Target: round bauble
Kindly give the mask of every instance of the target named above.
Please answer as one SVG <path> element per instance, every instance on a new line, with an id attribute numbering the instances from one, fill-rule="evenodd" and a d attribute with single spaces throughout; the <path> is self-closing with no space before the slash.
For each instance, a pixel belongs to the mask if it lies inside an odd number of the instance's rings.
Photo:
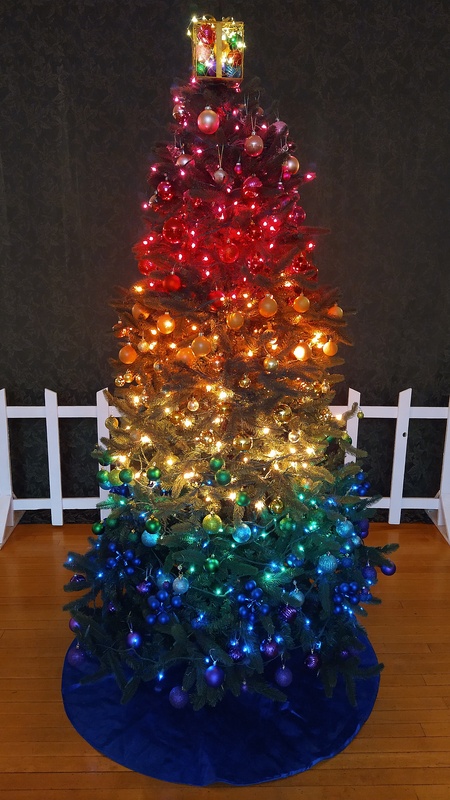
<path id="1" fill-rule="evenodd" d="M 161 471 L 158 467 L 154 466 L 151 466 L 147 471 L 147 476 L 150 482 L 151 481 L 157 481 L 160 479 L 161 475 Z"/>
<path id="2" fill-rule="evenodd" d="M 283 163 L 282 168 L 283 166 L 283 171 L 291 175 L 295 175 L 299 171 L 300 165 L 298 159 L 292 155 L 288 155 Z"/>
<path id="3" fill-rule="evenodd" d="M 330 357 L 334 356 L 338 352 L 338 348 L 337 344 L 333 341 L 329 340 L 324 344 L 323 348 L 323 352 L 326 356 Z"/>
<path id="4" fill-rule="evenodd" d="M 216 572 L 220 565 L 220 563 L 218 559 L 212 556 L 208 558 L 207 558 L 205 562 L 205 568 L 208 572 L 212 573 Z"/>
<path id="5" fill-rule="evenodd" d="M 181 686 L 173 687 L 169 694 L 169 701 L 172 706 L 177 709 L 184 708 L 188 704 L 189 700 L 189 696 L 187 692 L 183 690 Z"/>
<path id="6" fill-rule="evenodd" d="M 149 547 L 154 547 L 157 543 L 159 539 L 159 533 L 151 533 L 144 531 L 141 536 L 141 541 L 144 546 Z"/>
<path id="7" fill-rule="evenodd" d="M 123 363 L 127 364 L 131 364 L 135 361 L 138 356 L 138 354 L 132 345 L 128 344 L 121 348 L 118 354 L 119 360 Z"/>
<path id="8" fill-rule="evenodd" d="M 269 510 L 274 514 L 281 514 L 284 508 L 284 504 L 281 498 L 280 497 L 276 497 L 269 505 Z"/>
<path id="9" fill-rule="evenodd" d="M 171 244 L 177 244 L 182 242 L 186 232 L 185 224 L 179 219 L 175 217 L 171 217 L 164 222 L 162 232 L 164 240 Z"/>
<path id="10" fill-rule="evenodd" d="M 336 524 L 336 531 L 340 537 L 344 538 L 348 538 L 353 534 L 354 528 L 353 524 L 348 520 L 339 520 Z"/>
<path id="11" fill-rule="evenodd" d="M 387 576 L 389 576 L 393 575 L 396 571 L 396 565 L 392 562 L 390 562 L 386 564 L 382 564 L 380 568 L 382 573 Z"/>
<path id="12" fill-rule="evenodd" d="M 132 470 L 127 468 L 120 470 L 119 475 L 119 477 L 122 483 L 127 484 L 132 482 L 134 478 L 134 474 Z"/>
<path id="13" fill-rule="evenodd" d="M 310 306 L 310 302 L 308 298 L 302 293 L 295 298 L 293 302 L 293 308 L 299 313 L 304 313 L 309 310 Z"/>
<path id="14" fill-rule="evenodd" d="M 282 533 L 292 533 L 296 531 L 296 522 L 288 515 L 279 520 L 278 524 L 279 528 Z"/>
<path id="15" fill-rule="evenodd" d="M 261 189 L 263 185 L 261 180 L 255 175 L 252 175 L 244 180 L 242 187 L 242 194 L 245 198 L 249 199 L 253 199 L 257 198 Z"/>
<path id="16" fill-rule="evenodd" d="M 189 411 L 194 412 L 198 410 L 200 405 L 198 400 L 194 397 L 192 397 L 187 403 L 187 407 Z"/>
<path id="17" fill-rule="evenodd" d="M 185 594 L 189 588 L 189 584 L 188 580 L 184 577 L 181 576 L 174 579 L 172 586 L 173 592 L 178 595 Z"/>
<path id="18" fill-rule="evenodd" d="M 257 157 L 262 153 L 264 148 L 264 144 L 263 139 L 258 135 L 252 132 L 252 135 L 246 138 L 244 142 L 244 147 L 245 151 L 249 156 L 253 157 Z"/>
<path id="19" fill-rule="evenodd" d="M 313 670 L 317 670 L 319 667 L 320 663 L 320 659 L 318 655 L 313 653 L 311 653 L 305 658 L 304 663 L 305 667 L 308 669 Z"/>
<path id="20" fill-rule="evenodd" d="M 154 268 L 154 264 L 148 259 L 140 259 L 138 262 L 138 268 L 142 275 L 148 276 L 150 273 Z"/>
<path id="21" fill-rule="evenodd" d="M 198 117 L 197 122 L 199 128 L 202 133 L 210 135 L 215 133 L 218 129 L 220 124 L 220 119 L 218 114 L 208 106 L 200 114 Z"/>
<path id="22" fill-rule="evenodd" d="M 235 244 L 231 242 L 227 242 L 226 244 L 218 249 L 218 253 L 219 257 L 223 263 L 229 264 L 233 263 L 238 259 L 239 255 L 239 248 Z"/>
<path id="23" fill-rule="evenodd" d="M 245 507 L 249 505 L 251 501 L 251 499 L 249 495 L 245 491 L 241 491 L 237 494 L 235 502 L 238 506 Z"/>
<path id="24" fill-rule="evenodd" d="M 311 350 L 307 343 L 302 342 L 297 345 L 293 351 L 293 354 L 296 359 L 302 362 L 307 361 L 311 356 Z"/>
<path id="25" fill-rule="evenodd" d="M 210 459 L 209 465 L 212 471 L 217 472 L 224 464 L 225 463 L 223 459 L 219 456 L 215 456 Z"/>
<path id="26" fill-rule="evenodd" d="M 292 671 L 286 667 L 281 667 L 276 670 L 275 675 L 275 680 L 278 685 L 282 687 L 287 687 L 292 683 L 293 677 Z"/>
<path id="27" fill-rule="evenodd" d="M 173 108 L 172 113 L 173 117 L 178 121 L 182 120 L 185 115 L 185 110 L 184 106 L 180 103 L 176 103 Z"/>
<path id="28" fill-rule="evenodd" d="M 237 435 L 233 440 L 233 447 L 240 451 L 247 451 L 251 449 L 253 444 L 253 440 L 252 437 L 245 435 Z"/>
<path id="29" fill-rule="evenodd" d="M 139 303 L 135 303 L 132 307 L 131 311 L 134 319 L 139 320 L 144 320 L 148 318 L 150 314 L 149 310 L 146 307 Z"/>
<path id="30" fill-rule="evenodd" d="M 245 654 L 243 650 L 240 646 L 241 645 L 233 645 L 229 648 L 228 653 L 234 662 L 238 662 L 240 661 L 244 658 Z"/>
<path id="31" fill-rule="evenodd" d="M 331 318 L 337 319 L 341 319 L 343 316 L 343 309 L 336 304 L 335 304 L 327 310 L 327 316 Z"/>
<path id="32" fill-rule="evenodd" d="M 169 201 L 173 198 L 174 192 L 172 184 L 168 181 L 163 181 L 158 184 L 157 189 L 158 195 L 161 199 L 165 201 Z"/>
<path id="33" fill-rule="evenodd" d="M 226 319 L 227 327 L 235 331 L 240 329 L 244 325 L 245 319 L 242 313 L 238 311 L 234 311 L 236 312 L 231 312 L 227 315 Z"/>
<path id="34" fill-rule="evenodd" d="M 246 523 L 242 523 L 236 527 L 232 532 L 232 539 L 239 544 L 244 544 L 250 540 L 251 536 L 251 529 Z"/>
<path id="35" fill-rule="evenodd" d="M 139 647 L 142 643 L 142 637 L 138 632 L 130 631 L 126 638 L 126 643 L 129 648 L 135 648 Z"/>
<path id="36" fill-rule="evenodd" d="M 291 419 L 292 415 L 292 411 L 291 407 L 285 404 L 281 404 L 275 408 L 273 413 L 274 417 L 277 422 L 282 424 L 287 422 Z"/>
<path id="37" fill-rule="evenodd" d="M 325 554 L 319 557 L 318 566 L 319 570 L 323 573 L 330 573 L 335 571 L 338 565 L 338 561 L 333 555 L 329 554 Z"/>
<path id="38" fill-rule="evenodd" d="M 260 314 L 265 318 L 269 318 L 275 315 L 278 309 L 278 305 L 275 299 L 271 295 L 267 294 L 264 298 L 261 299 L 258 305 L 258 309 Z"/>
<path id="39" fill-rule="evenodd" d="M 211 687 L 216 688 L 222 685 L 225 677 L 225 673 L 221 668 L 216 665 L 212 665 L 206 669 L 204 674 L 206 683 Z"/>
<path id="40" fill-rule="evenodd" d="M 81 668 L 84 663 L 86 656 L 85 652 L 80 647 L 76 646 L 77 647 L 72 647 L 69 651 L 67 655 L 67 660 L 70 665 L 77 668 Z"/>
<path id="41" fill-rule="evenodd" d="M 103 522 L 98 521 L 93 523 L 92 528 L 91 527 L 92 531 L 95 535 L 101 535 L 104 531 L 104 527 Z"/>
<path id="42" fill-rule="evenodd" d="M 244 374 L 239 381 L 239 386 L 242 388 L 248 388 L 251 384 L 251 380 L 249 376 L 245 374 Z"/>
<path id="43" fill-rule="evenodd" d="M 278 359 L 273 356 L 268 356 L 264 359 L 263 364 L 264 370 L 267 372 L 274 372 L 278 369 L 279 365 L 279 363 Z"/>
<path id="44" fill-rule="evenodd" d="M 217 533 L 221 530 L 223 526 L 222 519 L 218 515 L 214 513 L 210 513 L 205 516 L 202 521 L 202 525 L 203 529 L 210 533 Z"/>
<path id="45" fill-rule="evenodd" d="M 277 642 L 271 639 L 267 639 L 262 642 L 260 649 L 263 655 L 267 658 L 275 658 L 278 654 L 279 650 Z"/>
<path id="46" fill-rule="evenodd" d="M 199 26 L 197 33 L 197 36 L 200 42 L 211 47 L 213 46 L 216 40 L 216 34 L 215 30 L 210 23 L 206 23 Z"/>
<path id="47" fill-rule="evenodd" d="M 148 342 L 144 339 L 143 339 L 138 343 L 137 347 L 138 351 L 142 354 L 149 352 L 150 348 L 150 343 Z"/>
<path id="48" fill-rule="evenodd" d="M 180 362 L 185 364 L 186 366 L 191 367 L 195 364 L 196 356 L 191 348 L 192 347 L 183 347 L 178 350 L 175 355 L 175 359 Z"/>
<path id="49" fill-rule="evenodd" d="M 175 327 L 175 320 L 171 317 L 169 313 L 165 312 L 165 313 L 161 315 L 157 318 L 156 325 L 160 332 L 166 335 L 172 333 Z"/>
<path id="50" fill-rule="evenodd" d="M 214 290 L 209 293 L 208 298 L 210 305 L 211 310 L 215 310 L 215 311 L 219 310 L 223 307 L 225 300 L 225 295 L 222 291 L 218 290 Z"/>
<path id="51" fill-rule="evenodd" d="M 181 287 L 182 283 L 180 278 L 177 274 L 171 273 L 164 278 L 162 284 L 164 290 L 168 292 L 174 292 L 178 291 Z"/>
<path id="52" fill-rule="evenodd" d="M 228 176 L 228 175 L 225 170 L 220 167 L 213 173 L 213 178 L 214 182 L 218 185 L 223 185 L 227 182 Z"/>
<path id="53" fill-rule="evenodd" d="M 183 153 L 178 156 L 178 157 L 175 163 L 177 167 L 183 168 L 185 167 L 191 162 L 192 158 L 190 155 Z"/>
<path id="54" fill-rule="evenodd" d="M 123 376 L 121 375 L 120 375 L 115 378 L 115 385 L 120 388 L 124 386 L 125 384 L 125 380 Z"/>
<path id="55" fill-rule="evenodd" d="M 146 520 L 145 523 L 145 528 L 147 532 L 152 533 L 157 533 L 159 532 L 161 528 L 161 523 L 156 517 L 152 516 Z"/>
<path id="56" fill-rule="evenodd" d="M 216 481 L 219 485 L 224 486 L 228 485 L 231 481 L 231 474 L 227 469 L 221 469 L 216 472 L 215 477 Z"/>
<path id="57" fill-rule="evenodd" d="M 209 341 L 203 334 L 199 334 L 191 343 L 191 348 L 196 357 L 203 357 L 207 355 L 211 352 L 211 345 Z"/>
<path id="58" fill-rule="evenodd" d="M 298 613 L 296 608 L 287 604 L 282 607 L 279 613 L 281 618 L 288 622 L 292 622 L 296 618 Z"/>

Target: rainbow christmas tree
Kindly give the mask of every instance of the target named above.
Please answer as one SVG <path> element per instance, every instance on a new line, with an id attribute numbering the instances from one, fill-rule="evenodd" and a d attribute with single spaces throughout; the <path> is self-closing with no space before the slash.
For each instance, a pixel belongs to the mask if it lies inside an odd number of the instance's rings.
<path id="1" fill-rule="evenodd" d="M 68 653 L 73 666 L 87 653 L 98 661 L 98 677 L 113 672 L 127 702 L 143 682 L 161 681 L 173 707 L 217 705 L 229 691 L 237 697 L 245 690 L 283 701 L 285 688 L 316 672 L 330 698 L 341 674 L 351 702 L 355 702 L 355 679 L 378 672 L 381 666 L 361 667 L 361 623 L 367 605 L 379 602 L 372 593 L 379 569 L 388 576 L 396 570 L 387 555 L 396 546 L 368 547 L 369 487 L 342 419 L 334 418 L 329 409 L 340 363 L 338 348 L 346 342 L 346 317 L 335 289 L 321 285 L 312 259 L 317 240 L 325 230 L 305 225 L 302 191 L 316 176 L 303 170 L 287 125 L 261 105 L 262 93 L 256 81 L 242 86 L 244 46 L 243 23 L 205 18 L 191 25 L 194 72 L 191 81 L 173 90 L 173 122 L 169 140 L 156 149 L 149 173 L 149 201 L 144 205 L 144 233 L 134 249 L 139 275 L 116 299 L 118 352 L 114 365 L 116 388 L 108 400 L 120 413 L 106 421 L 111 436 L 95 449 L 100 487 L 108 491 L 105 520 L 94 523 L 90 550 L 84 555 L 70 553 L 66 565 L 75 573 L 66 587 L 77 595 L 67 606 L 78 645 Z"/>

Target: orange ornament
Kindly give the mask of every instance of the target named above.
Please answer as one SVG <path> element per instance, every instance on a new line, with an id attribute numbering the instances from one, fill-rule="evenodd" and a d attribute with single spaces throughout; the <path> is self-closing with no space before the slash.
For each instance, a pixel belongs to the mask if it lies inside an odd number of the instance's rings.
<path id="1" fill-rule="evenodd" d="M 125 364 L 131 364 L 135 361 L 138 356 L 137 352 L 135 350 L 132 345 L 128 344 L 120 349 L 118 356 L 120 361 Z"/>
<path id="2" fill-rule="evenodd" d="M 296 359 L 300 361 L 304 361 L 308 360 L 311 356 L 311 351 L 309 347 L 306 343 L 302 342 L 294 349 L 293 353 Z"/>
<path id="3" fill-rule="evenodd" d="M 278 304 L 272 296 L 267 294 L 259 303 L 258 306 L 259 313 L 265 318 L 269 318 L 275 315 L 278 309 Z"/>
<path id="4" fill-rule="evenodd" d="M 176 360 L 181 362 L 190 367 L 195 363 L 196 357 L 191 347 L 180 348 L 177 352 L 175 356 Z"/>
<path id="5" fill-rule="evenodd" d="M 157 320 L 156 325 L 159 331 L 164 334 L 170 334 L 174 330 L 175 326 L 175 320 L 171 317 L 169 313 L 165 312 L 164 314 L 160 316 Z"/>
<path id="6" fill-rule="evenodd" d="M 232 330 L 238 330 L 244 325 L 245 319 L 242 313 L 238 311 L 231 312 L 227 315 L 226 322 L 228 327 Z"/>
<path id="7" fill-rule="evenodd" d="M 330 318 L 339 319 L 343 318 L 343 309 L 336 304 L 335 304 L 330 308 L 328 309 L 327 314 Z"/>
<path id="8" fill-rule="evenodd" d="M 324 354 L 330 357 L 334 356 L 338 351 L 338 347 L 337 345 L 334 341 L 330 340 L 328 341 L 327 341 L 323 347 L 323 350 Z"/>
<path id="9" fill-rule="evenodd" d="M 145 320 L 149 317 L 150 313 L 146 307 L 139 303 L 135 303 L 132 308 L 132 316 L 137 320 L 141 319 Z"/>
<path id="10" fill-rule="evenodd" d="M 199 334 L 191 343 L 191 348 L 196 357 L 202 357 L 208 355 L 211 351 L 211 345 L 209 341 L 203 334 Z"/>
<path id="11" fill-rule="evenodd" d="M 293 308 L 299 313 L 304 313 L 309 310 L 310 306 L 310 302 L 308 298 L 302 293 L 294 299 L 293 304 Z"/>

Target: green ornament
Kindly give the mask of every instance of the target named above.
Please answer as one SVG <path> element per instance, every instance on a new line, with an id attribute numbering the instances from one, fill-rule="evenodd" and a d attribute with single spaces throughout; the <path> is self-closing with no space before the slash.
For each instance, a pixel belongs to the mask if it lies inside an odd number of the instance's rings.
<path id="1" fill-rule="evenodd" d="M 148 469 L 147 474 L 149 481 L 156 481 L 160 479 L 161 475 L 161 470 L 156 467 L 152 467 Z"/>
<path id="2" fill-rule="evenodd" d="M 207 69 L 206 65 L 198 61 L 196 69 L 197 75 L 198 75 L 202 76 L 206 74 L 207 70 Z"/>
<path id="3" fill-rule="evenodd" d="M 244 491 L 240 491 L 237 495 L 235 503 L 240 506 L 244 507 L 250 504 L 251 500 L 248 494 Z"/>
<path id="4" fill-rule="evenodd" d="M 352 439 L 347 433 L 342 436 L 342 440 L 347 443 L 350 444 L 352 443 Z"/>
<path id="5" fill-rule="evenodd" d="M 203 518 L 202 525 L 203 528 L 210 533 L 215 533 L 219 532 L 222 528 L 222 520 L 218 515 L 214 513 L 210 513 Z"/>
<path id="6" fill-rule="evenodd" d="M 231 474 L 228 470 L 224 469 L 221 469 L 216 472 L 215 479 L 218 484 L 222 486 L 225 486 L 231 482 Z"/>
<path id="7" fill-rule="evenodd" d="M 110 478 L 110 473 L 106 470 L 102 469 L 97 472 L 96 478 L 99 484 L 109 482 Z"/>
<path id="8" fill-rule="evenodd" d="M 122 469 L 119 474 L 119 477 L 122 482 L 122 483 L 126 484 L 131 483 L 134 477 L 133 471 L 130 469 Z"/>
<path id="9" fill-rule="evenodd" d="M 279 520 L 278 525 L 281 532 L 286 533 L 291 533 L 295 532 L 296 528 L 296 523 L 290 516 L 286 516 Z"/>
<path id="10" fill-rule="evenodd" d="M 103 454 L 103 462 L 108 465 L 109 465 L 114 462 L 115 459 L 114 458 L 109 451 L 105 450 Z"/>
<path id="11" fill-rule="evenodd" d="M 102 522 L 98 521 L 93 523 L 92 528 L 92 532 L 96 535 L 100 535 L 102 534 L 104 530 L 104 526 Z"/>
<path id="12" fill-rule="evenodd" d="M 209 463 L 210 467 L 212 471 L 217 472 L 224 464 L 225 463 L 223 459 L 219 456 L 216 456 L 212 457 Z"/>
<path id="13" fill-rule="evenodd" d="M 114 517 L 111 516 L 106 519 L 105 524 L 110 528 L 114 528 L 116 527 L 118 523 L 118 519 L 115 517 Z"/>
<path id="14" fill-rule="evenodd" d="M 157 533 L 159 532 L 161 528 L 161 523 L 156 517 L 152 516 L 145 521 L 145 528 L 147 532 L 152 533 Z"/>
<path id="15" fill-rule="evenodd" d="M 137 543 L 139 540 L 139 536 L 137 532 L 136 531 L 132 531 L 134 532 L 131 532 L 128 538 L 128 541 L 131 543 Z"/>
<path id="16" fill-rule="evenodd" d="M 210 557 L 206 559 L 205 564 L 205 569 L 210 572 L 213 573 L 219 568 L 220 564 L 219 560 L 214 557 Z"/>
<path id="17" fill-rule="evenodd" d="M 364 412 L 361 410 L 359 410 L 356 415 L 358 419 L 363 419 L 364 417 Z"/>
<path id="18" fill-rule="evenodd" d="M 118 486 L 122 484 L 122 482 L 120 478 L 120 470 L 118 468 L 112 469 L 109 474 L 109 479 L 110 483 L 114 486 Z"/>

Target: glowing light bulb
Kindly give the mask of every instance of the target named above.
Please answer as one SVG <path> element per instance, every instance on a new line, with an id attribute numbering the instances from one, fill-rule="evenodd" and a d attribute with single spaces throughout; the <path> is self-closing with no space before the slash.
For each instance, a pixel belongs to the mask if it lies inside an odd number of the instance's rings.
<path id="1" fill-rule="evenodd" d="M 229 499 L 233 501 L 236 499 L 237 495 L 237 493 L 235 492 L 231 492 L 229 495 Z"/>
<path id="2" fill-rule="evenodd" d="M 142 435 L 140 440 L 141 444 L 151 444 L 151 440 L 149 436 L 145 434 L 143 435 Z"/>
<path id="3" fill-rule="evenodd" d="M 166 460 L 166 464 L 169 466 L 172 466 L 174 463 L 174 459 L 172 457 L 168 457 Z"/>

